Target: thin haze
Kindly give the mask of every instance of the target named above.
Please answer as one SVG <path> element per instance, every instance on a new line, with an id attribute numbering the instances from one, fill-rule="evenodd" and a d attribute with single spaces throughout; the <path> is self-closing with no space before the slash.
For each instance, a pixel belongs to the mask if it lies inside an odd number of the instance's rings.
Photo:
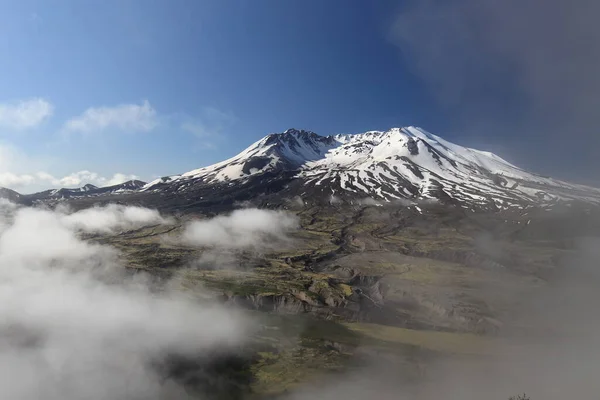
<path id="1" fill-rule="evenodd" d="M 493 144 L 511 159 L 526 167 L 568 178 L 599 182 L 594 171 L 600 167 L 597 155 L 600 145 L 600 136 L 597 131 L 597 104 L 600 97 L 600 27 L 597 22 L 600 4 L 593 0 L 564 1 L 560 0 L 469 0 L 447 1 L 424 0 L 414 2 L 394 20 L 390 35 L 392 42 L 400 48 L 403 58 L 416 74 L 426 82 L 430 91 L 444 107 L 457 116 L 452 128 L 470 135 L 472 141 Z"/>
<path id="2" fill-rule="evenodd" d="M 409 374 L 387 351 L 375 352 L 350 373 L 331 377 L 317 385 L 305 386 L 285 399 L 293 400 L 323 399 L 330 400 L 358 400 L 372 398 L 384 400 L 477 400 L 481 399 L 506 400 L 510 397 L 525 393 L 533 400 L 561 400 L 569 398 L 593 399 L 600 390 L 600 382 L 597 377 L 600 360 L 599 323 L 596 310 L 600 295 L 597 289 L 600 282 L 598 267 L 600 257 L 598 237 L 577 240 L 577 255 L 565 260 L 554 272 L 554 276 L 548 284 L 519 294 L 511 311 L 513 318 L 486 347 L 478 347 L 484 356 L 466 356 L 456 354 L 438 357 L 425 362 L 421 378 L 411 380 L 401 374 Z M 411 365 L 412 373 L 417 366 Z"/>

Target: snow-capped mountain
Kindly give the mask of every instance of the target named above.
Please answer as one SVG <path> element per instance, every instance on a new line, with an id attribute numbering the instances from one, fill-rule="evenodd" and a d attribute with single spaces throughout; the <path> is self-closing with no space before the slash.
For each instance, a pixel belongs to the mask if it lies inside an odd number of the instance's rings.
<path id="1" fill-rule="evenodd" d="M 78 188 L 70 188 L 52 189 L 28 195 L 19 195 L 20 197 L 19 201 L 25 203 L 31 203 L 53 201 L 78 198 L 131 193 L 137 191 L 143 187 L 147 183 L 137 180 L 131 180 L 114 186 L 98 187 L 91 184 L 87 184 Z"/>
<path id="2" fill-rule="evenodd" d="M 228 207 L 236 202 L 251 201 L 264 205 L 276 205 L 292 199 L 300 200 L 304 203 L 380 201 L 407 199 L 411 201 L 434 200 L 471 209 L 502 209 L 576 201 L 600 205 L 600 189 L 565 182 L 527 172 L 494 154 L 453 144 L 420 128 L 406 127 L 382 131 L 371 131 L 359 134 L 321 136 L 309 131 L 290 129 L 283 133 L 271 134 L 256 142 L 237 155 L 225 161 L 178 175 L 162 177 L 151 182 L 131 181 L 118 185 L 99 188 L 89 184 L 77 189 L 53 189 L 31 195 L 21 195 L 11 191 L 5 194 L 22 203 L 31 203 L 86 199 L 93 201 L 128 201 L 160 208 L 185 209 L 209 207 Z"/>
<path id="3" fill-rule="evenodd" d="M 527 172 L 515 166 L 492 153 L 459 146 L 417 127 L 407 127 L 381 131 L 323 137 L 308 131 L 291 129 L 279 134 L 271 134 L 258 141 L 234 157 L 219 163 L 175 176 L 161 178 L 144 186 L 141 190 L 147 192 L 175 193 L 192 201 L 221 192 L 230 195 L 234 187 L 240 199 L 275 193 L 287 196 L 300 196 L 305 202 L 322 198 L 371 198 L 384 201 L 399 199 L 437 199 L 445 202 L 480 207 L 504 208 L 532 203 L 536 204 L 575 200 L 600 203 L 600 189 L 565 182 Z M 194 199 L 192 192 L 201 195 Z"/>

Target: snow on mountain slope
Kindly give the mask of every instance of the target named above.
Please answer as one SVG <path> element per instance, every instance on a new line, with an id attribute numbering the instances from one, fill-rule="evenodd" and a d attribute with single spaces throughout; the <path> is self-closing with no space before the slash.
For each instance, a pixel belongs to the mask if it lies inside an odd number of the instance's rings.
<path id="1" fill-rule="evenodd" d="M 289 130 L 282 134 L 272 134 L 255 143 L 236 156 L 217 164 L 185 173 L 179 179 L 211 177 L 209 179 L 218 181 L 239 179 L 252 175 L 261 173 L 271 169 L 286 168 L 296 168 L 311 160 L 319 160 L 326 156 L 328 150 L 335 148 L 337 144 L 335 140 L 319 136 L 313 133 L 304 131 Z"/>
<path id="2" fill-rule="evenodd" d="M 368 197 L 384 200 L 401 199 L 437 199 L 449 202 L 502 208 L 525 203 L 547 203 L 563 200 L 578 200 L 600 203 L 600 190 L 580 185 L 575 185 L 530 173 L 511 164 L 495 154 L 456 145 L 417 127 L 406 127 L 348 135 L 320 136 L 312 132 L 292 129 L 280 134 L 271 134 L 253 144 L 237 155 L 225 161 L 176 176 L 162 178 L 144 186 L 143 191 L 172 190 L 183 192 L 197 189 L 201 186 L 213 185 L 242 186 L 251 179 L 255 180 L 259 177 L 293 171 L 292 181 L 302 181 L 301 193 L 287 193 L 309 198 L 317 193 L 337 196 Z"/>
<path id="3" fill-rule="evenodd" d="M 172 176 L 167 176 L 156 179 L 146 184 L 139 190 L 144 191 L 148 189 L 157 185 L 167 183 L 172 181 L 180 177 L 182 175 L 176 175 Z"/>

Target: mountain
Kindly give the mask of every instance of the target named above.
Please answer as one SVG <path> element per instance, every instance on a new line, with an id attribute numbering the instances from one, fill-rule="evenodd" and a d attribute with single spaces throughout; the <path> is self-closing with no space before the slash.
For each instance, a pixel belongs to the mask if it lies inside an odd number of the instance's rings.
<path id="1" fill-rule="evenodd" d="M 164 199 L 177 196 L 180 204 L 219 203 L 257 199 L 262 196 L 266 200 L 276 202 L 282 198 L 298 196 L 304 201 L 373 201 L 414 200 L 437 201 L 459 205 L 467 208 L 504 209 L 514 207 L 522 208 L 529 204 L 547 205 L 558 202 L 581 201 L 600 205 L 600 189 L 569 183 L 527 172 L 492 153 L 464 147 L 449 142 L 420 128 L 408 127 L 381 131 L 371 131 L 359 134 L 320 136 L 313 132 L 291 129 L 279 134 L 271 134 L 258 141 L 234 157 L 219 163 L 171 177 L 164 177 L 149 183 L 142 188 L 141 192 L 161 194 Z"/>
<path id="2" fill-rule="evenodd" d="M 286 204 L 292 199 L 298 202 L 319 204 L 340 202 L 359 203 L 435 201 L 474 210 L 491 210 L 522 209 L 532 205 L 547 207 L 557 203 L 566 204 L 577 202 L 600 205 L 600 189 L 566 182 L 528 172 L 492 153 L 456 145 L 417 127 L 406 127 L 355 134 L 321 136 L 309 131 L 290 129 L 282 133 L 271 134 L 256 142 L 237 155 L 219 163 L 177 175 L 162 177 L 151 182 L 131 181 L 114 186 L 99 188 L 89 184 L 77 189 L 54 189 L 30 195 L 21 195 L 12 191 L 4 196 L 25 204 L 48 203 L 59 201 L 79 202 L 83 205 L 100 202 L 121 201 L 168 209 L 227 208 L 238 202 L 250 201 L 259 206 L 274 206 Z"/>
<path id="3" fill-rule="evenodd" d="M 71 199 L 95 197 L 107 195 L 116 195 L 134 192 L 142 188 L 147 183 L 139 180 L 131 180 L 120 184 L 103 187 L 98 187 L 91 184 L 87 184 L 78 188 L 70 188 L 52 189 L 32 194 L 24 195 L 20 195 L 18 202 L 26 204 L 33 204 L 43 202 L 51 202 Z"/>
<path id="4" fill-rule="evenodd" d="M 20 201 L 22 195 L 15 191 L 7 188 L 4 188 L 0 187 L 0 198 L 1 198 L 17 203 Z"/>

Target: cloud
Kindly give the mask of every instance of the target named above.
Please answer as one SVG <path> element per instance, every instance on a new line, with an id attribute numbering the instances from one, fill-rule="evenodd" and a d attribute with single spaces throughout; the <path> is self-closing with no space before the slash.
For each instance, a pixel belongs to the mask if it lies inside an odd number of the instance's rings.
<path id="1" fill-rule="evenodd" d="M 123 104 L 112 107 L 97 107 L 88 108 L 82 115 L 73 118 L 67 121 L 64 126 L 64 130 L 68 132 L 91 133 L 111 130 L 115 130 L 123 132 L 147 132 L 153 130 L 158 124 L 157 115 L 156 111 L 146 99 L 140 105 L 136 104 Z"/>
<path id="2" fill-rule="evenodd" d="M 4 103 L 0 103 L 0 126 L 6 128 L 18 130 L 23 130 L 33 128 L 38 126 L 52 115 L 54 109 L 53 105 L 46 100 L 41 98 L 34 98 L 26 100 L 21 100 L 16 102 Z"/>
<path id="3" fill-rule="evenodd" d="M 44 171 L 40 171 L 32 174 L 20 174 L 9 172 L 0 172 L 0 187 L 20 188 L 35 185 L 49 185 L 47 186 L 70 188 L 80 187 L 86 184 L 91 184 L 100 187 L 112 186 L 132 180 L 138 180 L 139 176 L 131 174 L 116 173 L 111 177 L 105 177 L 95 172 L 86 170 L 82 170 L 60 177 L 56 177 L 49 173 Z"/>
<path id="4" fill-rule="evenodd" d="M 13 146 L 6 143 L 0 143 L 0 169 L 5 170 L 9 169 L 20 163 L 28 161 L 26 157 Z"/>
<path id="5" fill-rule="evenodd" d="M 210 136 L 212 132 L 208 129 L 200 122 L 186 122 L 181 125 L 181 129 L 185 131 L 193 134 L 199 137 L 205 137 Z"/>
<path id="6" fill-rule="evenodd" d="M 181 124 L 181 129 L 202 138 L 208 137 L 220 134 L 223 129 L 235 122 L 236 118 L 232 113 L 224 112 L 213 107 L 207 107 L 202 110 L 200 117 L 186 121 Z"/>
<path id="7" fill-rule="evenodd" d="M 34 176 L 27 174 L 16 174 L 9 172 L 0 172 L 0 186 L 5 187 L 18 187 L 30 185 L 34 183 L 36 179 Z"/>
<path id="8" fill-rule="evenodd" d="M 35 183 L 38 179 L 35 173 L 31 173 L 27 170 L 30 168 L 34 168 L 43 163 L 41 163 L 39 158 L 33 159 L 25 155 L 16 148 L 15 147 L 5 143 L 0 143 L 0 186 L 13 187 L 21 187 L 28 186 Z"/>
<path id="9" fill-rule="evenodd" d="M 225 216 L 219 216 L 206 220 L 193 221 L 186 226 L 181 238 L 184 243 L 199 246 L 226 249 L 265 248 L 280 244 L 287 239 L 287 233 L 298 228 L 299 224 L 298 219 L 292 214 L 281 211 L 254 209 L 242 209 Z"/>
<path id="10" fill-rule="evenodd" d="M 245 320 L 236 313 L 209 302 L 199 305 L 172 291 L 152 292 L 143 279 L 126 277 L 114 249 L 81 241 L 60 213 L 30 208 L 21 208 L 2 220 L 0 236 L 0 325 L 0 370 L 3 394 L 6 398 L 28 400 L 44 398 L 49 400 L 104 399 L 139 399 L 192 398 L 178 377 L 169 374 L 172 356 L 184 356 L 199 363 L 208 363 L 212 354 L 225 352 L 242 342 L 247 332 Z M 86 226 L 103 213 L 113 214 L 107 209 L 92 217 L 82 217 Z M 201 374 L 189 377 L 200 381 L 210 379 L 206 374 L 209 370 L 203 369 Z"/>
<path id="11" fill-rule="evenodd" d="M 102 176 L 97 173 L 85 170 L 81 171 L 75 172 L 60 178 L 56 178 L 45 172 L 38 172 L 36 175 L 39 179 L 47 181 L 57 186 L 64 187 L 78 187 L 87 184 L 93 184 L 100 187 L 116 185 L 131 180 L 139 179 L 137 175 L 118 173 L 114 174 L 112 177 L 108 178 Z"/>
<path id="12" fill-rule="evenodd" d="M 90 233 L 109 233 L 121 230 L 129 230 L 138 228 L 149 225 L 167 224 L 171 221 L 160 215 L 158 211 L 141 207 L 116 205 L 117 204 L 111 204 L 104 207 L 97 207 L 85 209 L 74 213 L 68 213 L 68 210 L 62 209 L 58 210 L 58 217 L 62 224 L 72 229 Z"/>
<path id="13" fill-rule="evenodd" d="M 357 204 L 361 205 L 370 206 L 381 206 L 382 204 L 383 203 L 370 197 L 366 197 L 366 198 L 359 199 L 357 200 Z"/>
<path id="14" fill-rule="evenodd" d="M 452 116 L 453 129 L 480 141 L 494 142 L 510 150 L 523 166 L 535 165 L 563 175 L 568 163 L 571 176 L 592 175 L 600 166 L 600 161 L 596 156 L 600 147 L 600 137 L 596 133 L 597 118 L 596 106 L 600 91 L 600 48 L 594 44 L 600 42 L 600 27 L 594 17 L 600 10 L 600 3 L 593 0 L 578 0 L 570 2 L 559 0 L 527 0 L 523 1 L 467 0 L 450 1 L 421 0 L 411 2 L 395 19 L 390 34 L 391 40 L 399 47 L 406 63 L 421 77 L 444 110 Z M 577 148 L 576 156 L 557 164 L 556 159 L 563 155 L 566 140 Z"/>
<path id="15" fill-rule="evenodd" d="M 55 178 L 51 175 L 43 172 L 38 174 L 38 177 L 42 178 L 43 177 L 54 185 L 57 185 L 63 187 L 71 187 L 80 186 L 85 183 L 90 183 L 95 182 L 102 178 L 96 173 L 85 170 L 81 171 L 75 172 L 60 178 Z"/>
<path id="16" fill-rule="evenodd" d="M 235 123 L 236 117 L 230 112 L 225 112 L 213 107 L 205 107 L 200 114 L 200 115 L 194 118 L 186 117 L 181 123 L 180 128 L 184 131 L 190 133 L 203 140 L 203 147 L 208 148 L 216 148 L 214 141 L 219 139 L 225 130 Z"/>
<path id="17" fill-rule="evenodd" d="M 47 189 L 49 187 L 79 187 L 89 183 L 100 187 L 116 185 L 127 181 L 140 179 L 140 177 L 134 174 L 127 174 L 119 172 L 115 173 L 111 176 L 104 176 L 96 172 L 85 170 L 73 172 L 63 176 L 58 177 L 43 169 L 49 164 L 49 161 L 39 157 L 31 157 L 24 154 L 17 148 L 9 144 L 0 142 L 0 186 L 20 189 L 25 188 Z"/>
<path id="18" fill-rule="evenodd" d="M 104 177 L 95 172 L 85 170 L 75 172 L 65 176 L 58 178 L 44 171 L 40 171 L 33 174 L 18 174 L 10 172 L 0 172 L 0 186 L 4 187 L 17 188 L 35 185 L 45 184 L 57 187 L 62 187 L 69 188 L 80 187 L 86 184 L 92 184 L 99 187 L 103 187 L 117 185 L 132 180 L 136 180 L 140 178 L 136 175 L 130 174 L 116 173 L 111 177 Z"/>
<path id="19" fill-rule="evenodd" d="M 105 186 L 111 186 L 126 182 L 127 181 L 134 180 L 138 180 L 139 176 L 131 174 L 115 173 L 111 178 L 107 180 Z"/>

